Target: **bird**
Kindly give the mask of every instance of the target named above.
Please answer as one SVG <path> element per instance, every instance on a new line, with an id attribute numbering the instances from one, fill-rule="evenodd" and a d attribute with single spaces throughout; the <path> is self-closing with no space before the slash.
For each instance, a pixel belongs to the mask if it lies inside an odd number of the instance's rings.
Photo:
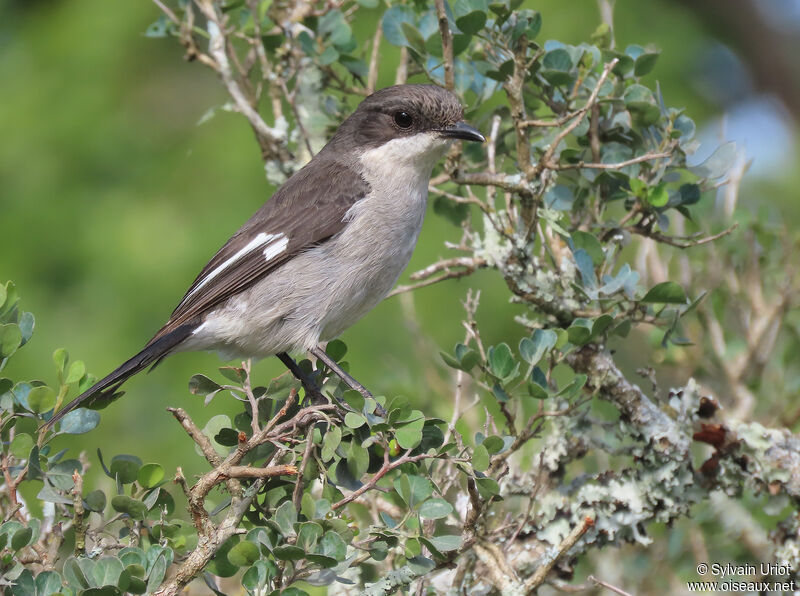
<path id="1" fill-rule="evenodd" d="M 173 353 L 188 351 L 217 351 L 224 360 L 277 356 L 297 376 L 303 374 L 289 354 L 308 351 L 324 361 L 352 387 L 367 392 L 326 354 L 320 344 L 337 337 L 385 298 L 409 262 L 423 224 L 432 169 L 455 141 L 485 142 L 484 135 L 464 121 L 464 108 L 454 93 L 433 84 L 403 84 L 381 89 L 364 98 L 353 113 L 343 121 L 330 140 L 307 164 L 292 175 L 222 247 L 203 268 L 168 319 L 142 350 L 55 413 L 45 426 L 50 427 L 79 406 L 104 406 L 127 379 Z"/>

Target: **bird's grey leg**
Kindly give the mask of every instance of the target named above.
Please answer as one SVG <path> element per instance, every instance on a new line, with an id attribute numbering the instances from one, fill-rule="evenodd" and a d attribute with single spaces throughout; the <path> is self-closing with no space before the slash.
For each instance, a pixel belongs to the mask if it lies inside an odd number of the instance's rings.
<path id="1" fill-rule="evenodd" d="M 309 350 L 314 356 L 320 360 L 338 376 L 352 389 L 356 390 L 366 398 L 373 398 L 372 394 L 360 383 L 341 368 L 336 361 L 332 358 L 321 347 L 317 346 Z"/>
<path id="2" fill-rule="evenodd" d="M 314 381 L 303 372 L 298 365 L 286 352 L 275 354 L 293 375 L 297 379 L 302 383 L 307 395 L 311 396 L 314 402 L 327 401 Z"/>

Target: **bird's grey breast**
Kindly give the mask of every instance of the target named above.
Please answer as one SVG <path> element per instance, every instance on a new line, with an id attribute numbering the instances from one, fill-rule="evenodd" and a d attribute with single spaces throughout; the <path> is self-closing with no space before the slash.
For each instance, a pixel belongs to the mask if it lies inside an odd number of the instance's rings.
<path id="1" fill-rule="evenodd" d="M 338 282 L 322 334 L 322 339 L 332 338 L 351 325 L 385 297 L 409 262 L 423 223 L 427 202 L 428 184 L 433 166 L 447 147 L 432 135 L 417 135 L 408 138 L 396 139 L 361 154 L 359 161 L 362 176 L 369 186 L 367 195 L 351 207 L 345 216 L 346 226 L 330 246 L 338 254 L 347 255 L 341 270 L 343 279 Z"/>

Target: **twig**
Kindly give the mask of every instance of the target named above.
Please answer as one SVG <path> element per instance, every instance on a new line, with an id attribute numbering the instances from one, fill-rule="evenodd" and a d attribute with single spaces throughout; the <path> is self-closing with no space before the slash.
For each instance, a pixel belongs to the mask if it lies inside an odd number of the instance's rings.
<path id="1" fill-rule="evenodd" d="M 160 0 L 153 0 L 154 4 L 174 23 L 180 26 L 181 22 L 172 10 L 165 4 Z"/>
<path id="2" fill-rule="evenodd" d="M 573 547 L 577 542 L 595 522 L 594 515 L 586 515 L 582 522 L 576 525 L 568 535 L 563 539 L 554 556 L 550 556 L 535 572 L 532 576 L 527 579 L 524 585 L 524 593 L 529 594 L 534 592 L 538 586 L 542 584 L 553 567 L 563 555 Z"/>
<path id="3" fill-rule="evenodd" d="M 292 500 L 296 510 L 299 512 L 301 507 L 301 502 L 303 494 L 303 475 L 307 464 L 311 457 L 311 452 L 314 446 L 313 436 L 309 433 L 306 437 L 306 444 L 304 452 L 297 475 L 295 486 L 293 493 Z"/>
<path id="4" fill-rule="evenodd" d="M 216 467 L 223 463 L 221 458 L 214 448 L 210 440 L 199 428 L 189 416 L 183 408 L 176 408 L 168 407 L 167 410 L 175 417 L 201 450 L 204 456 L 211 466 Z"/>
<path id="5" fill-rule="evenodd" d="M 445 9 L 444 0 L 435 0 L 435 4 L 442 43 L 445 87 L 452 92 L 455 88 L 454 73 L 454 59 L 452 38 Z"/>
<path id="6" fill-rule="evenodd" d="M 86 527 L 84 521 L 84 510 L 82 497 L 83 487 L 83 478 L 76 470 L 72 476 L 74 486 L 72 490 L 73 500 L 73 524 L 75 540 L 74 549 L 75 556 L 82 556 L 86 554 Z"/>
<path id="7" fill-rule="evenodd" d="M 370 480 L 348 496 L 333 504 L 330 508 L 334 511 L 353 501 L 369 490 L 376 488 L 378 481 L 390 471 L 406 463 L 412 463 L 426 459 L 439 457 L 439 455 L 420 454 L 415 456 L 410 456 L 411 450 L 409 450 L 402 456 L 394 461 L 389 461 L 388 450 L 386 450 L 384 456 L 384 465 L 374 474 Z"/>
<path id="8" fill-rule="evenodd" d="M 637 225 L 627 228 L 630 232 L 653 239 L 658 242 L 679 248 L 684 249 L 702 245 L 710 243 L 730 234 L 738 228 L 738 222 L 734 224 L 718 233 L 713 235 L 694 239 L 672 237 Z"/>
<path id="9" fill-rule="evenodd" d="M 279 465 L 275 466 L 270 466 L 262 468 L 247 466 L 232 466 L 224 467 L 220 473 L 220 480 L 227 478 L 269 478 L 278 476 L 298 474 L 298 468 L 293 465 Z"/>
<path id="10" fill-rule="evenodd" d="M 463 269 L 465 270 L 453 271 L 449 271 L 440 275 L 414 284 L 410 284 L 402 286 L 398 286 L 391 291 L 387 296 L 387 298 L 399 294 L 412 291 L 435 284 L 448 279 L 455 279 L 467 276 L 474 272 L 476 269 Z"/>
<path id="11" fill-rule="evenodd" d="M 258 433 L 260 429 L 259 422 L 259 409 L 258 402 L 253 392 L 250 378 L 251 370 L 251 360 L 249 359 L 242 362 L 242 367 L 245 373 L 245 379 L 243 385 L 242 385 L 251 408 L 251 428 L 254 435 Z"/>
<path id="12" fill-rule="evenodd" d="M 476 554 L 488 573 L 491 581 L 494 586 L 499 589 L 502 594 L 513 594 L 520 593 L 518 589 L 519 585 L 519 581 L 514 570 L 509 564 L 504 554 L 500 551 L 498 547 L 492 543 L 484 541 L 473 544 L 473 549 Z"/>
<path id="13" fill-rule="evenodd" d="M 587 579 L 597 585 L 605 588 L 613 592 L 622 596 L 633 596 L 625 591 L 597 578 L 590 574 Z"/>
<path id="14" fill-rule="evenodd" d="M 605 164 L 607 163 L 589 162 L 580 161 L 573 164 L 558 164 L 550 162 L 547 166 L 548 169 L 557 170 L 588 169 L 615 170 L 646 161 L 671 157 L 672 153 L 668 151 L 662 152 L 652 152 L 620 162 Z"/>
<path id="15" fill-rule="evenodd" d="M 396 75 L 394 83 L 398 85 L 407 83 L 409 58 L 408 47 L 403 46 L 400 50 L 399 64 L 396 71 Z"/>
<path id="16" fill-rule="evenodd" d="M 251 126 L 262 149 L 262 158 L 266 160 L 275 159 L 282 162 L 291 160 L 291 156 L 285 146 L 285 140 L 281 134 L 268 126 L 245 95 L 240 85 L 233 74 L 228 56 L 226 38 L 222 32 L 223 27 L 214 5 L 210 0 L 199 0 L 198 5 L 208 20 L 207 25 L 207 30 L 209 34 L 209 51 L 216 63 L 216 69 L 222 80 L 238 111 L 246 117 Z"/>
<path id="17" fill-rule="evenodd" d="M 371 54 L 366 85 L 366 89 L 369 94 L 374 93 L 377 83 L 379 59 L 380 54 L 379 52 L 382 35 L 382 26 L 377 26 L 373 37 Z"/>

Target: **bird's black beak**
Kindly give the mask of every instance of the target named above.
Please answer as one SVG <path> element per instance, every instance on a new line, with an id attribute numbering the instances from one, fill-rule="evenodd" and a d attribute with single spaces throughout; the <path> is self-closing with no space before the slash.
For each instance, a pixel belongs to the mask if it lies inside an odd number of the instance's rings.
<path id="1" fill-rule="evenodd" d="M 485 142 L 485 137 L 475 128 L 462 121 L 442 129 L 440 131 L 443 137 L 454 139 L 479 142 Z"/>

